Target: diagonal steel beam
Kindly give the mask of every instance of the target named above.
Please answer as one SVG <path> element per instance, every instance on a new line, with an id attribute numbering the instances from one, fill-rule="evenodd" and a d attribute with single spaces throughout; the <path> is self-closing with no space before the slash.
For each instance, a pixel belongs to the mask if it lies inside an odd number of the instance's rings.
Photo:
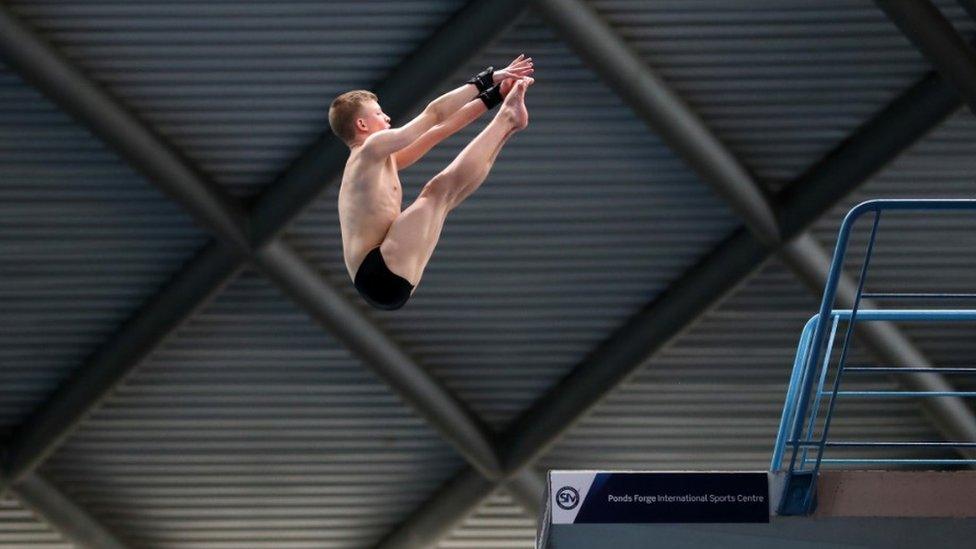
<path id="1" fill-rule="evenodd" d="M 111 144 L 125 144 L 130 130 L 149 143 L 124 152 L 125 158 L 136 165 L 154 162 L 144 156 L 159 154 L 160 162 L 173 164 L 145 174 L 164 178 L 177 173 L 173 184 L 183 190 L 173 196 L 201 214 L 199 219 L 236 252 L 211 241 L 162 291 L 147 302 L 99 351 L 17 430 L 4 469 L 10 482 L 16 482 L 35 469 L 148 353 L 213 297 L 244 265 L 258 253 L 247 238 L 241 244 L 239 234 L 248 232 L 245 224 L 238 224 L 237 206 L 203 178 L 194 167 L 135 118 L 97 86 L 89 82 L 59 54 L 0 6 L 6 29 L 14 29 L 16 38 L 1 43 L 6 57 L 28 60 L 39 54 L 46 62 L 13 64 L 59 104 L 63 101 L 73 114 L 110 135 L 104 138 Z M 389 101 L 405 111 L 422 100 L 430 87 L 451 74 L 455 67 L 443 64 L 444 59 L 465 59 L 481 49 L 487 41 L 509 25 L 524 8 L 523 2 L 472 0 L 438 30 L 377 89 L 398 93 Z M 258 205 L 258 211 L 275 212 L 253 217 L 262 230 L 254 234 L 276 234 L 303 209 L 298 197 L 311 201 L 332 181 L 342 168 L 329 137 L 323 137 L 294 162 Z M 480 456 L 477 467 L 490 477 L 497 476 L 497 460 L 493 454 Z M 88 108 L 77 109 L 71 105 L 85 102 L 70 97 L 70 88 L 97 95 Z M 485 430 L 480 425 L 466 426 L 454 440 L 459 445 L 468 444 L 472 432 Z M 484 452 L 489 438 L 484 431 L 481 442 L 462 452 L 468 457 Z M 480 34 L 458 31 L 459 23 L 480 21 Z M 97 119 L 101 108 L 108 118 L 125 118 L 122 122 L 104 125 Z M 466 423 L 474 416 L 467 411 L 446 422 Z M 407 398 L 410 402 L 432 396 L 429 390 Z M 443 390 L 441 397 L 455 401 L 455 409 L 464 410 L 458 401 Z M 280 199 L 285 209 L 269 208 L 267 203 Z M 427 374 L 416 367 L 415 375 L 427 378 Z M 55 84 L 68 91 L 44 89 Z M 175 307 L 171 301 L 173 296 L 181 296 Z M 32 76 L 34 69 L 45 74 Z M 404 84 L 419 81 L 424 85 Z M 313 317 L 322 311 L 311 310 Z M 435 404 L 431 410 L 444 408 Z M 413 380 L 403 381 L 407 387 Z"/>
<path id="2" fill-rule="evenodd" d="M 130 546 L 114 533 L 99 523 L 87 512 L 73 501 L 58 488 L 36 474 L 29 474 L 12 490 L 25 505 L 33 510 L 78 547 L 90 549 L 128 549 Z"/>
<path id="3" fill-rule="evenodd" d="M 692 324 L 775 253 L 742 226 L 675 281 L 670 287 L 603 342 L 562 380 L 519 417 L 502 439 L 508 449 L 505 469 L 510 475 L 532 464 L 603 397 Z M 796 238 L 841 200 L 963 105 L 956 91 L 932 71 L 906 90 L 777 194 L 774 198 L 782 237 L 788 241 Z M 424 503 L 410 518 L 394 529 L 377 545 L 376 549 L 404 549 L 435 544 L 483 501 L 497 485 L 469 486 L 457 481 L 472 472 L 467 469 L 446 484 L 438 495 Z M 473 490 L 480 490 L 480 497 L 474 497 Z"/>
<path id="4" fill-rule="evenodd" d="M 245 212 L 237 203 L 228 204 L 217 185 L 208 181 L 174 148 L 165 144 L 157 134 L 125 109 L 97 84 L 86 77 L 56 50 L 34 33 L 0 3 L 0 57 L 20 74 L 68 113 L 85 123 L 88 128 L 120 154 L 137 171 L 153 182 L 168 195 L 186 205 L 189 212 L 196 221 L 235 246 L 246 249 L 249 243 Z"/>
<path id="5" fill-rule="evenodd" d="M 483 500 L 495 491 L 499 485 L 486 479 L 471 468 L 467 467 L 446 482 L 429 498 L 407 517 L 391 532 L 378 542 L 373 549 L 414 549 L 435 547 L 438 540 L 454 530 L 455 526 L 481 504 Z"/>
<path id="6" fill-rule="evenodd" d="M 0 56 L 29 81 L 112 146 L 142 174 L 153 179 L 173 198 L 194 203 L 190 210 L 196 219 L 232 245 L 227 248 L 211 241 L 203 248 L 153 296 L 146 302 L 59 387 L 54 394 L 13 432 L 8 453 L 2 464 L 6 479 L 0 487 L 17 482 L 40 465 L 91 410 L 95 409 L 132 368 L 156 348 L 195 312 L 207 304 L 245 265 L 248 242 L 244 214 L 235 203 L 227 204 L 218 186 L 206 181 L 186 159 L 160 140 L 152 130 L 117 103 L 99 86 L 89 80 L 57 51 L 34 33 L 0 4 Z"/>
<path id="7" fill-rule="evenodd" d="M 3 471 L 8 480 L 0 485 L 16 482 L 39 466 L 80 424 L 91 411 L 99 407 L 131 370 L 164 342 L 197 311 L 204 307 L 232 280 L 245 264 L 244 259 L 212 241 L 137 311 L 103 344 L 59 386 L 52 396 L 19 426 L 12 433 L 7 455 L 3 461 Z"/>
<path id="8" fill-rule="evenodd" d="M 484 499 L 500 488 L 506 488 L 532 516 L 541 514 L 545 495 L 545 483 L 542 476 L 529 467 L 517 473 L 507 482 L 490 482 L 471 468 L 466 468 L 445 483 L 394 530 L 377 543 L 373 549 L 415 549 L 435 546 L 437 541 L 453 530 L 456 525 L 480 505 Z"/>
<path id="9" fill-rule="evenodd" d="M 656 74 L 648 69 L 643 61 L 588 4 L 580 0 L 537 0 L 534 5 L 535 9 L 584 62 L 596 71 L 603 81 L 632 108 L 635 114 L 651 127 L 661 139 L 699 175 L 700 179 L 722 196 L 762 241 L 771 245 L 780 241 L 779 229 L 765 193 L 743 166 L 707 127 L 699 116 Z"/>
<path id="10" fill-rule="evenodd" d="M 525 412 L 520 415 L 502 438 L 506 453 L 505 471 L 520 473 L 532 464 L 574 424 L 615 387 L 621 383 L 668 342 L 692 325 L 694 321 L 712 307 L 761 265 L 770 252 L 745 229 L 740 228 L 676 280 L 668 289 L 630 318 L 599 345 L 563 379 L 541 397 Z M 404 549 L 432 546 L 469 514 L 498 486 L 490 483 L 471 486 L 461 480 L 475 473 L 469 468 L 463 471 L 382 540 L 374 549 Z"/>
<path id="11" fill-rule="evenodd" d="M 546 480 L 531 467 L 526 467 L 510 476 L 502 485 L 517 502 L 532 516 L 539 516 L 544 510 L 546 494 Z"/>
<path id="12" fill-rule="evenodd" d="M 865 181 L 905 149 L 927 133 L 963 104 L 953 88 L 935 72 L 929 72 L 876 115 L 863 124 L 835 148 L 809 168 L 775 197 L 777 212 L 784 236 L 788 239 L 801 233 L 819 213 L 821 205 L 835 203 L 849 193 L 851 188 Z"/>
<path id="13" fill-rule="evenodd" d="M 254 255 L 253 260 L 263 273 L 297 304 L 304 309 L 321 325 L 360 357 L 384 381 L 439 432 L 487 479 L 501 479 L 501 467 L 489 428 L 453 394 L 419 365 L 387 335 L 349 302 L 280 238 L 272 240 Z"/>
<path id="14" fill-rule="evenodd" d="M 976 21 L 976 0 L 958 0 L 958 2 L 972 19 Z"/>
<path id="15" fill-rule="evenodd" d="M 876 3 L 931 63 L 944 79 L 958 91 L 968 103 L 972 111 L 976 112 L 976 53 L 955 29 L 950 21 L 928 0 L 875 0 Z"/>

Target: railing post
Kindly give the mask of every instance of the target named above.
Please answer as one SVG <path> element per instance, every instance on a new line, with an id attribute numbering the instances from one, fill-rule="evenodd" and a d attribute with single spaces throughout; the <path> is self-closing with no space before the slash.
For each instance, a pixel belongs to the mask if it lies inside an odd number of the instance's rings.
<path id="1" fill-rule="evenodd" d="M 785 400 L 770 466 L 770 471 L 777 471 L 781 468 L 783 455 L 787 441 L 787 434 L 796 421 L 801 421 L 796 415 L 796 392 L 802 383 L 807 358 L 809 353 L 812 336 L 816 326 L 817 316 L 813 315 L 806 323 L 801 333 Z"/>

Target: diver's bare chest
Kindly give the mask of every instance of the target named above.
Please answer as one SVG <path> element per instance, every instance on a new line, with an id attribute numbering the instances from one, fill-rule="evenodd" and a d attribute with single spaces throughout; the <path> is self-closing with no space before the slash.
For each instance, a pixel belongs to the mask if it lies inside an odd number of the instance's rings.
<path id="1" fill-rule="evenodd" d="M 387 184 L 383 186 L 390 191 L 390 198 L 399 204 L 402 199 L 402 187 L 397 173 L 394 171 L 386 178 Z"/>
<path id="2" fill-rule="evenodd" d="M 402 192 L 398 174 L 393 160 L 389 159 L 377 175 L 378 177 L 377 185 L 375 188 L 380 189 L 385 192 L 392 192 L 399 195 Z"/>
<path id="3" fill-rule="evenodd" d="M 396 177 L 379 182 L 375 187 L 371 198 L 367 201 L 375 205 L 382 204 L 382 209 L 386 211 L 393 210 L 400 211 L 402 200 L 402 188 L 400 183 Z"/>
<path id="4" fill-rule="evenodd" d="M 402 186 L 392 160 L 388 160 L 385 165 L 371 176 L 367 173 L 363 173 L 357 177 L 357 173 L 350 177 L 350 181 L 361 180 L 358 184 L 354 183 L 349 186 L 349 193 L 346 202 L 356 208 L 374 209 L 378 207 L 383 210 L 395 209 L 399 211 L 402 200 Z M 340 203 L 344 193 L 340 190 Z"/>

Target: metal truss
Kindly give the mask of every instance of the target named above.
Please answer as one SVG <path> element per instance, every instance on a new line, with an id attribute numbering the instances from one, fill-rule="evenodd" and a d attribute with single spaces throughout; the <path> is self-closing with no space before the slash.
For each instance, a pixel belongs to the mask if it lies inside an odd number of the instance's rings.
<path id="1" fill-rule="evenodd" d="M 27 506 L 39 514 L 65 537 L 80 546 L 101 549 L 126 549 L 131 546 L 102 525 L 91 515 L 72 501 L 68 496 L 36 473 L 27 474 L 11 491 Z"/>
<path id="2" fill-rule="evenodd" d="M 29 82 L 90 129 L 152 183 L 185 207 L 195 221 L 216 236 L 171 281 L 146 303 L 62 385 L 27 421 L 16 429 L 2 463 L 1 487 L 20 494 L 75 542 L 91 547 L 123 547 L 120 542 L 93 536 L 92 532 L 108 532 L 87 516 L 86 528 L 69 528 L 78 510 L 66 497 L 45 497 L 55 492 L 34 471 L 151 351 L 219 293 L 248 263 L 253 264 L 354 353 L 438 431 L 485 479 L 500 480 L 501 467 L 491 433 L 483 422 L 325 280 L 322 276 L 278 237 L 287 224 L 312 203 L 340 172 L 347 153 L 343 145 L 327 133 L 309 147 L 280 175 L 249 212 L 164 139 L 0 5 L 0 56 Z M 375 88 L 392 116 L 404 115 L 424 98 L 431 84 L 439 82 L 517 19 L 525 7 L 524 2 L 473 0 L 456 13 Z M 470 33 L 475 23 L 480 33 Z"/>
<path id="3" fill-rule="evenodd" d="M 648 70 L 633 50 L 613 33 L 587 4 L 579 0 L 543 0 L 535 3 L 535 8 L 572 48 L 579 57 L 597 72 L 601 79 L 681 158 L 688 164 L 701 180 L 710 184 L 763 242 L 776 243 L 779 238 L 775 216 L 763 191 L 754 182 L 743 166 L 722 144 L 706 126 L 700 117 L 653 71 Z"/>
<path id="4" fill-rule="evenodd" d="M 972 19 L 976 20 L 976 0 L 958 0 L 958 2 Z"/>
<path id="5" fill-rule="evenodd" d="M 976 113 L 976 53 L 955 29 L 950 21 L 928 0 L 875 0 L 877 4 L 931 63 L 947 82 L 955 88 L 969 104 L 971 110 Z M 962 2 L 964 8 L 972 15 L 976 14 L 976 8 L 971 0 Z"/>
<path id="6" fill-rule="evenodd" d="M 744 207 L 751 201 L 740 199 L 736 212 L 760 212 L 676 280 L 662 295 L 646 306 L 594 350 L 561 381 L 518 418 L 501 438 L 505 469 L 510 474 L 521 473 L 544 454 L 567 431 L 613 389 L 771 257 L 777 254 L 813 292 L 820 293 L 830 257 L 806 230 L 839 201 L 963 105 L 953 88 L 935 73 L 929 73 L 858 128 L 852 134 L 763 205 Z M 579 0 L 539 0 L 534 6 L 572 48 L 655 129 L 670 123 L 651 119 L 667 107 L 686 109 L 673 93 L 662 93 L 658 87 L 663 84 L 590 7 Z M 375 546 L 379 549 L 402 549 L 433 545 L 500 485 L 483 484 L 480 499 L 454 491 L 476 489 L 463 481 L 474 472 L 466 469 Z M 684 151 L 703 125 L 681 136 L 681 128 L 673 125 L 660 137 L 701 175 L 713 175 L 704 181 L 717 186 L 720 195 L 734 194 L 742 184 L 742 172 L 733 155 L 711 135 L 706 148 L 696 153 Z M 929 361 L 893 326 L 884 326 L 868 332 L 865 338 L 875 351 L 887 358 L 906 350 L 895 363 L 904 363 L 907 357 L 922 365 Z M 976 437 L 972 412 L 953 403 L 927 410 L 941 432 Z M 762 232 L 765 220 L 757 218 L 770 208 L 776 214 L 777 230 Z M 694 112 L 664 114 L 674 119 L 696 120 Z M 473 505 L 446 507 L 445 502 L 460 502 L 462 497 Z M 762 191 L 750 177 L 750 198 Z M 635 86 L 618 78 L 622 74 L 645 85 Z M 920 380 L 899 378 L 910 386 Z"/>

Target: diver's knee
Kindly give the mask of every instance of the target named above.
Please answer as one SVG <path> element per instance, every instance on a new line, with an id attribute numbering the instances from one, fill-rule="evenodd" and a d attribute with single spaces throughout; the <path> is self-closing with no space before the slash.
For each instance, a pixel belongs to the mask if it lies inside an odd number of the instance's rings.
<path id="1" fill-rule="evenodd" d="M 436 205 L 445 207 L 449 209 L 452 209 L 457 196 L 457 187 L 455 179 L 452 174 L 445 172 L 441 172 L 429 181 L 422 189 L 418 198 L 425 198 L 433 201 Z"/>

